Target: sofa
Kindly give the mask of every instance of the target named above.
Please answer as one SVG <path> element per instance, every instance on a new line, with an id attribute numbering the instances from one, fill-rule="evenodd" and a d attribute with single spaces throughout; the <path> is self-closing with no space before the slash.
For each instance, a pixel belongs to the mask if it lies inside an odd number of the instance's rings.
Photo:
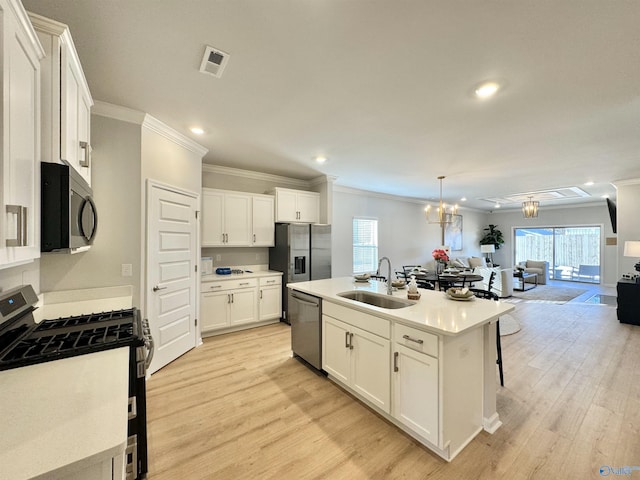
<path id="1" fill-rule="evenodd" d="M 511 297 L 513 293 L 513 269 L 511 268 L 502 269 L 497 267 L 475 267 L 473 272 L 483 277 L 482 282 L 474 282 L 474 288 L 483 289 L 487 289 L 490 276 L 492 272 L 496 273 L 491 291 L 497 294 L 501 298 Z"/>
<path id="2" fill-rule="evenodd" d="M 542 285 L 546 285 L 549 277 L 549 263 L 546 261 L 539 261 L 527 260 L 523 262 L 519 262 L 517 266 L 521 268 L 526 273 L 533 273 L 537 274 L 537 284 Z M 527 282 L 530 283 L 534 283 L 533 278 Z"/>
<path id="3" fill-rule="evenodd" d="M 487 266 L 485 258 L 481 257 L 458 257 L 449 262 L 452 266 L 460 268 L 466 268 L 485 267 Z"/>

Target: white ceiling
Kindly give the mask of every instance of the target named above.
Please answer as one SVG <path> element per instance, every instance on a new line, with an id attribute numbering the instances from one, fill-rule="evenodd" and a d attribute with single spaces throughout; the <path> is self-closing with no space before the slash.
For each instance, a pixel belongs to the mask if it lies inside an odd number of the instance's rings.
<path id="1" fill-rule="evenodd" d="M 601 194 L 616 195 L 610 182 L 640 177 L 640 0 L 438 0 L 23 0 L 26 9 L 69 24 L 94 99 L 145 111 L 210 149 L 204 162 L 308 180 L 323 174 L 337 177 L 338 185 L 425 199 L 438 198 L 438 175 L 445 175 L 444 196 L 448 202 L 467 196 L 466 206 L 492 211 L 494 203 L 483 199 L 578 186 L 590 196 L 551 201 L 552 195 L 541 196 L 541 204 L 601 200 Z M 198 72 L 207 44 L 231 55 L 221 79 Z M 475 86 L 483 80 L 497 80 L 505 86 L 492 101 L 478 101 L 472 94 Z M 188 131 L 195 124 L 207 131 L 199 138 Z M 325 154 L 329 160 L 319 167 L 312 157 Z"/>

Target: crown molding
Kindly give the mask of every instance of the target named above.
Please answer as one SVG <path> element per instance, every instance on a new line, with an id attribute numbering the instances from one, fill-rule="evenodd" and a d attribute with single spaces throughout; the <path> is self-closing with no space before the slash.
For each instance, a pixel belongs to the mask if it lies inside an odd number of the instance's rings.
<path id="1" fill-rule="evenodd" d="M 121 106 L 100 101 L 96 101 L 92 107 L 91 112 L 92 114 L 139 125 L 142 125 L 145 118 L 145 113 L 140 111 Z"/>
<path id="2" fill-rule="evenodd" d="M 21 26 L 25 34 L 27 35 L 29 42 L 34 49 L 39 61 L 45 57 L 45 52 L 43 47 L 37 36 L 30 18 L 31 14 L 25 10 L 21 2 L 16 0 L 10 0 L 9 3 L 10 7 Z"/>
<path id="3" fill-rule="evenodd" d="M 142 127 L 160 135 L 202 157 L 208 152 L 208 149 L 170 127 L 156 118 L 146 113 L 142 126 Z"/>
<path id="4" fill-rule="evenodd" d="M 327 175 L 322 175 L 320 176 L 315 178 L 308 181 L 309 186 L 315 186 L 323 184 L 332 184 L 336 181 L 338 177 Z"/>
<path id="5" fill-rule="evenodd" d="M 100 101 L 96 101 L 92 108 L 92 114 L 114 119 L 138 125 L 162 136 L 202 157 L 208 152 L 208 149 L 202 146 L 188 137 L 175 130 L 156 118 L 150 115 L 140 111 Z"/>
<path id="6" fill-rule="evenodd" d="M 628 179 L 611 182 L 616 188 L 620 186 L 623 186 L 636 185 L 640 184 L 640 178 L 636 178 L 634 179 Z"/>
<path id="7" fill-rule="evenodd" d="M 426 200 L 413 197 L 408 197 L 389 194 L 371 191 L 338 185 L 334 185 L 333 190 L 334 192 L 350 194 L 355 195 L 364 195 L 375 198 L 398 201 L 402 201 L 407 203 L 411 203 L 423 205 L 428 202 Z"/>
<path id="8" fill-rule="evenodd" d="M 234 176 L 273 183 L 281 185 L 288 185 L 303 188 L 308 188 L 310 185 L 310 181 L 259 172 L 239 169 L 237 168 L 214 165 L 203 163 L 202 167 L 203 173 L 211 173 L 230 176 Z"/>

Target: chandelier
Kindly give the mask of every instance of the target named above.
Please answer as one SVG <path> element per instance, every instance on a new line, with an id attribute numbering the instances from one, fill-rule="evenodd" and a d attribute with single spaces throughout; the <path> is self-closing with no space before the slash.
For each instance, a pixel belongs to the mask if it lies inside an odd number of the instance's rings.
<path id="1" fill-rule="evenodd" d="M 522 211 L 525 218 L 534 218 L 538 217 L 538 213 L 539 201 L 533 201 L 531 195 L 528 201 L 524 201 L 522 204 Z"/>
<path id="2" fill-rule="evenodd" d="M 439 204 L 435 216 L 432 216 L 431 205 L 427 205 L 424 210 L 426 219 L 429 224 L 440 224 L 442 231 L 442 241 L 444 245 L 444 226 L 453 222 L 453 215 L 457 213 L 458 206 L 447 207 L 442 198 L 442 181 L 445 177 L 439 175 L 438 179 L 440 183 L 440 191 Z"/>

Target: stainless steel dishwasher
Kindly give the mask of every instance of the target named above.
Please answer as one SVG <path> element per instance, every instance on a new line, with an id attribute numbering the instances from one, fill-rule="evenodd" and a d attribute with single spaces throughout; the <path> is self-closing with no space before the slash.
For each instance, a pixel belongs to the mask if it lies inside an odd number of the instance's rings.
<path id="1" fill-rule="evenodd" d="M 322 339 L 322 324 L 321 320 L 322 310 L 322 302 L 320 298 L 297 291 L 293 290 L 289 290 L 289 300 L 288 304 L 289 312 L 289 319 L 291 326 L 291 343 L 293 353 L 298 356 L 320 371 L 322 367 L 321 355 L 322 349 L 321 345 Z"/>

